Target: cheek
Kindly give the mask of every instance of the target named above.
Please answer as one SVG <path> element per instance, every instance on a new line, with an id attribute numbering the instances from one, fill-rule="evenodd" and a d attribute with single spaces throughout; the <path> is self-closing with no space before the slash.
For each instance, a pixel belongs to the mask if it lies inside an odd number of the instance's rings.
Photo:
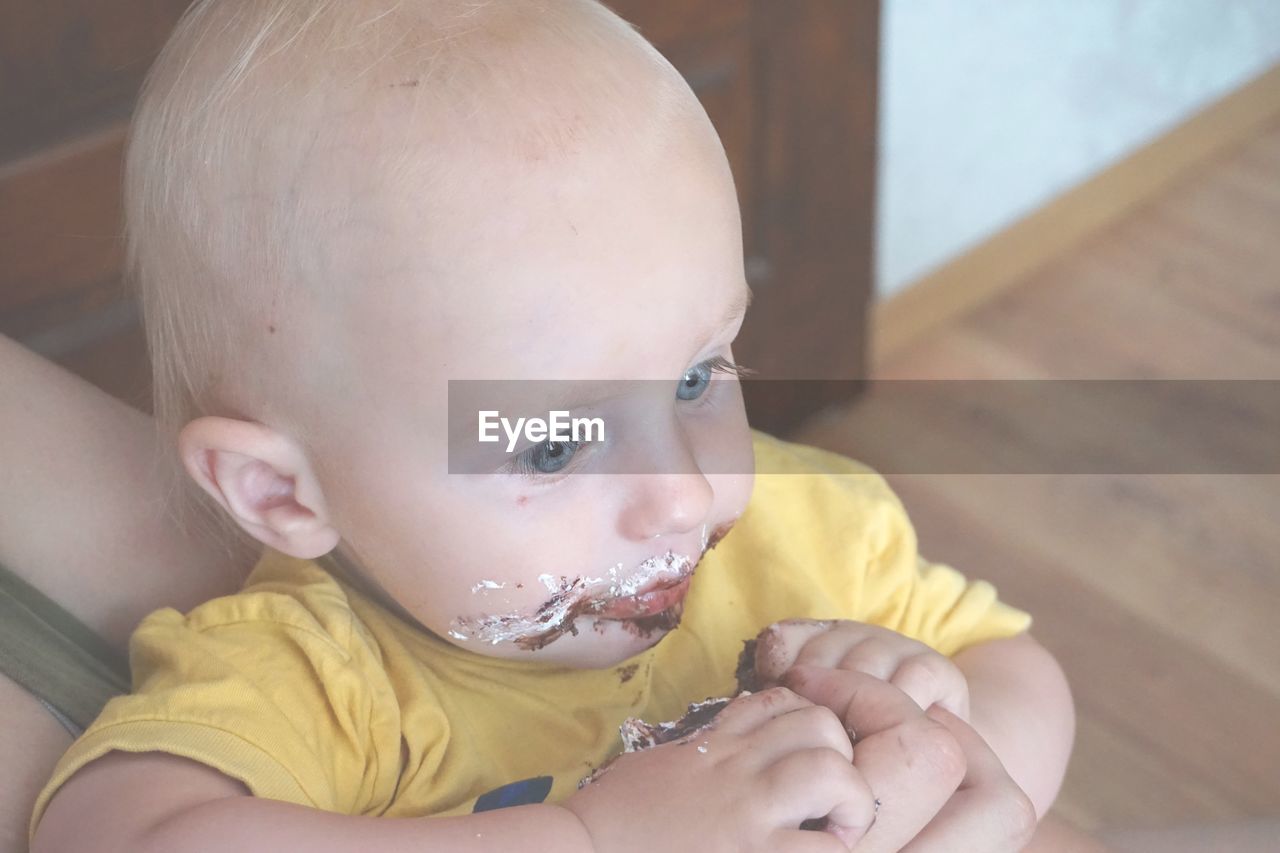
<path id="1" fill-rule="evenodd" d="M 714 443 L 710 445 L 715 456 L 706 469 L 717 473 L 709 477 L 716 491 L 717 513 L 737 518 L 745 509 L 753 489 L 755 468 L 752 435 L 745 416 L 745 411 L 740 394 L 735 408 L 727 413 L 719 425 Z"/>
<path id="2" fill-rule="evenodd" d="M 503 567 L 517 550 L 507 534 L 513 519 L 525 514 L 514 509 L 515 495 L 499 502 L 483 490 L 481 481 L 462 475 L 450 476 L 404 469 L 399 477 L 388 474 L 380 484 L 368 483 L 346 506 L 357 526 L 346 536 L 366 572 L 415 617 L 436 631 L 472 602 L 471 588 L 483 580 L 504 581 Z"/>
<path id="3" fill-rule="evenodd" d="M 725 390 L 724 397 L 718 404 L 712 417 L 688 422 L 700 467 L 706 475 L 740 480 L 735 490 L 750 492 L 754 463 L 751 431 L 747 421 L 740 385 L 732 382 Z"/>
<path id="4" fill-rule="evenodd" d="M 735 518 L 741 515 L 750 500 L 754 485 L 754 474 L 735 474 L 728 477 L 730 481 L 727 485 L 726 492 L 725 509 L 728 514 Z"/>
<path id="5" fill-rule="evenodd" d="M 434 629 L 438 628 L 442 619 L 447 622 L 469 600 L 471 587 L 482 580 L 494 579 L 494 574 L 480 568 L 498 561 L 501 541 L 492 535 L 492 520 L 459 501 L 438 504 L 418 504 L 414 510 L 396 517 L 395 530 L 388 532 L 387 541 L 394 544 L 394 553 L 387 554 L 388 560 L 376 568 L 385 589 L 418 618 Z"/>
<path id="6" fill-rule="evenodd" d="M 539 576 L 548 574 L 554 579 L 597 573 L 604 562 L 618 559 L 609 537 L 598 534 L 611 526 L 605 514 L 608 503 L 592 490 L 607 478 L 591 478 L 576 490 L 550 490 L 540 493 L 519 493 L 502 497 L 491 494 L 466 505 L 457 502 L 436 519 L 447 523 L 431 523 L 429 533 L 421 532 L 415 538 L 415 549 L 421 556 L 418 563 L 431 568 L 418 578 L 420 583 L 436 587 L 422 605 L 449 619 L 465 613 L 536 607 L 545 601 L 549 592 Z"/>

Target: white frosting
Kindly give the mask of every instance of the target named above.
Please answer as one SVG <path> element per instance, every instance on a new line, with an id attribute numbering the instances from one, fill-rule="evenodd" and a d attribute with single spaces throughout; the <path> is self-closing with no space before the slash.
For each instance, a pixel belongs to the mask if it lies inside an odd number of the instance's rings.
<path id="1" fill-rule="evenodd" d="M 451 637 L 461 640 L 478 640 L 493 645 L 534 637 L 562 628 L 587 587 L 582 577 L 571 581 L 563 580 L 560 588 L 548 587 L 554 593 L 564 592 L 562 596 L 555 597 L 532 617 L 524 616 L 518 613 L 502 615 L 483 615 L 472 617 L 460 617 L 454 620 L 448 633 Z M 541 578 L 550 578 L 549 574 Z"/>
<path id="2" fill-rule="evenodd" d="M 673 731 L 681 727 L 683 719 L 650 724 L 638 718 L 628 717 L 620 725 L 619 730 L 625 753 L 640 751 L 670 740 Z M 730 702 L 729 697 L 713 698 L 689 704 L 686 717 L 714 705 L 725 706 Z M 681 743 L 686 742 L 714 725 L 714 717 L 683 734 Z M 707 753 L 707 740 L 697 748 L 700 753 Z"/>
<path id="3" fill-rule="evenodd" d="M 584 601 L 593 600 L 603 604 L 609 600 L 635 596 L 646 586 L 666 580 L 677 581 L 691 574 L 693 565 L 688 557 L 668 550 L 665 554 L 651 557 L 640 563 L 632 574 L 625 578 L 620 577 L 622 563 L 615 564 L 606 571 L 606 577 L 555 578 L 549 574 L 541 574 L 538 579 L 553 596 L 532 617 L 520 612 L 459 617 L 453 621 L 448 632 L 450 637 L 460 640 L 477 640 L 494 645 L 504 642 L 512 642 L 566 629 L 574 612 Z M 483 579 L 472 588 L 472 592 L 502 588 L 506 585 Z"/>

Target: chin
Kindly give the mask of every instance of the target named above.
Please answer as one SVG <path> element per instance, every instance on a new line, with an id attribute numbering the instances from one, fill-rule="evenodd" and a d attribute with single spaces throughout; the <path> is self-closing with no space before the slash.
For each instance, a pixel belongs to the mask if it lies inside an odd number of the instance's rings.
<path id="1" fill-rule="evenodd" d="M 524 651 L 512 648 L 505 650 L 503 657 L 515 660 L 522 659 L 580 669 L 606 669 L 623 663 L 629 659 L 655 646 L 677 626 L 679 615 L 674 615 L 674 623 L 659 621 L 663 614 L 642 620 L 619 620 L 582 617 L 576 623 L 576 633 L 565 633 L 548 642 L 544 647 L 534 651 Z"/>

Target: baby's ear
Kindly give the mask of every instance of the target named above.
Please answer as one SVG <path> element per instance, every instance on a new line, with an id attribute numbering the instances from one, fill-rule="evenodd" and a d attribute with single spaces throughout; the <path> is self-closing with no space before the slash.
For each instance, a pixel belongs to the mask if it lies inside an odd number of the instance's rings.
<path id="1" fill-rule="evenodd" d="M 185 425 L 178 438 L 179 452 L 189 475 L 255 539 L 285 554 L 310 560 L 334 549 L 340 534 L 331 524 L 314 470 L 298 443 L 262 424 L 221 417 L 201 417 Z"/>

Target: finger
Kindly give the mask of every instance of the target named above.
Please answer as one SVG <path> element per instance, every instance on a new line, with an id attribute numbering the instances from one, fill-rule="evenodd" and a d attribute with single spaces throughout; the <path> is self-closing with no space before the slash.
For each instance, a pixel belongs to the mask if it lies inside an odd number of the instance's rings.
<path id="1" fill-rule="evenodd" d="M 904 645 L 879 637 L 868 637 L 845 652 L 836 662 L 832 668 L 861 672 L 888 681 L 904 658 L 915 653 L 913 649 L 904 655 Z"/>
<path id="2" fill-rule="evenodd" d="M 931 650 L 902 660 L 888 680 L 916 702 L 925 711 L 936 703 L 941 705 L 964 720 L 968 720 L 969 702 L 967 682 L 963 674 L 951 661 L 936 652 Z"/>
<path id="3" fill-rule="evenodd" d="M 960 787 L 964 789 L 973 787 L 992 786 L 1007 780 L 1012 781 L 1000 759 L 982 737 L 968 724 L 946 709 L 935 707 L 925 715 L 938 722 L 949 730 L 966 756 L 966 768 Z"/>
<path id="4" fill-rule="evenodd" d="M 859 733 L 854 746 L 854 763 L 880 801 L 879 816 L 858 847 L 859 852 L 897 851 L 929 823 L 957 789 L 965 772 L 964 755 L 948 728 L 926 716 L 910 698 L 890 684 L 863 673 L 795 667 L 783 678 L 798 694 L 832 708 Z"/>
<path id="5" fill-rule="evenodd" d="M 811 639 L 830 630 L 835 623 L 829 620 L 814 620 L 796 619 L 775 623 L 758 635 L 755 650 L 755 673 L 763 684 L 777 683 L 785 672 L 793 666 L 799 653 Z"/>
<path id="6" fill-rule="evenodd" d="M 787 670 L 781 682 L 798 695 L 817 704 L 832 709 L 856 739 L 891 728 L 906 720 L 922 717 L 923 711 L 902 691 L 883 680 L 861 672 L 797 666 Z"/>
<path id="7" fill-rule="evenodd" d="M 840 661 L 850 649 L 875 638 L 884 630 L 877 627 L 853 622 L 835 622 L 828 630 L 809 639 L 799 651 L 792 666 L 799 665 L 832 668 L 837 668 Z"/>
<path id="8" fill-rule="evenodd" d="M 713 724 L 716 730 L 737 735 L 746 735 L 770 720 L 781 715 L 813 706 L 812 702 L 783 687 L 777 687 L 735 698 L 717 715 Z"/>
<path id="9" fill-rule="evenodd" d="M 822 831 L 814 831 L 794 829 L 779 829 L 772 834 L 767 849 L 782 851 L 786 853 L 845 853 L 853 848 L 838 838 L 835 834 Z"/>
<path id="10" fill-rule="evenodd" d="M 857 840 L 863 836 L 876 818 L 875 796 L 862 773 L 840 754 L 828 749 L 810 749 L 789 754 L 770 767 L 765 775 L 771 791 L 769 799 L 775 810 L 771 819 L 782 826 L 798 827 L 807 820 L 826 819 L 832 832 L 844 840 Z"/>
<path id="11" fill-rule="evenodd" d="M 859 848 L 859 852 L 876 853 L 897 851 L 925 828 L 954 795 L 964 774 L 964 755 L 954 738 L 944 726 L 921 715 L 859 741 L 855 746 L 854 765 L 860 770 L 879 800 L 879 809 L 876 822 L 870 827 Z"/>
<path id="12" fill-rule="evenodd" d="M 1001 853 L 1022 850 L 1035 831 L 1037 820 L 1033 804 L 1012 779 L 988 744 L 965 722 L 945 709 L 936 708 L 929 714 L 949 730 L 966 755 L 966 772 L 959 789 L 928 825 L 903 849 L 905 853 L 939 853 L 956 849 L 955 845 L 962 839 L 967 847 Z"/>
<path id="13" fill-rule="evenodd" d="M 785 755 L 807 749 L 824 748 L 832 750 L 842 755 L 846 763 L 852 763 L 853 749 L 851 737 L 838 717 L 828 708 L 812 704 L 778 716 L 766 721 L 750 734 L 762 762 L 773 762 Z"/>

